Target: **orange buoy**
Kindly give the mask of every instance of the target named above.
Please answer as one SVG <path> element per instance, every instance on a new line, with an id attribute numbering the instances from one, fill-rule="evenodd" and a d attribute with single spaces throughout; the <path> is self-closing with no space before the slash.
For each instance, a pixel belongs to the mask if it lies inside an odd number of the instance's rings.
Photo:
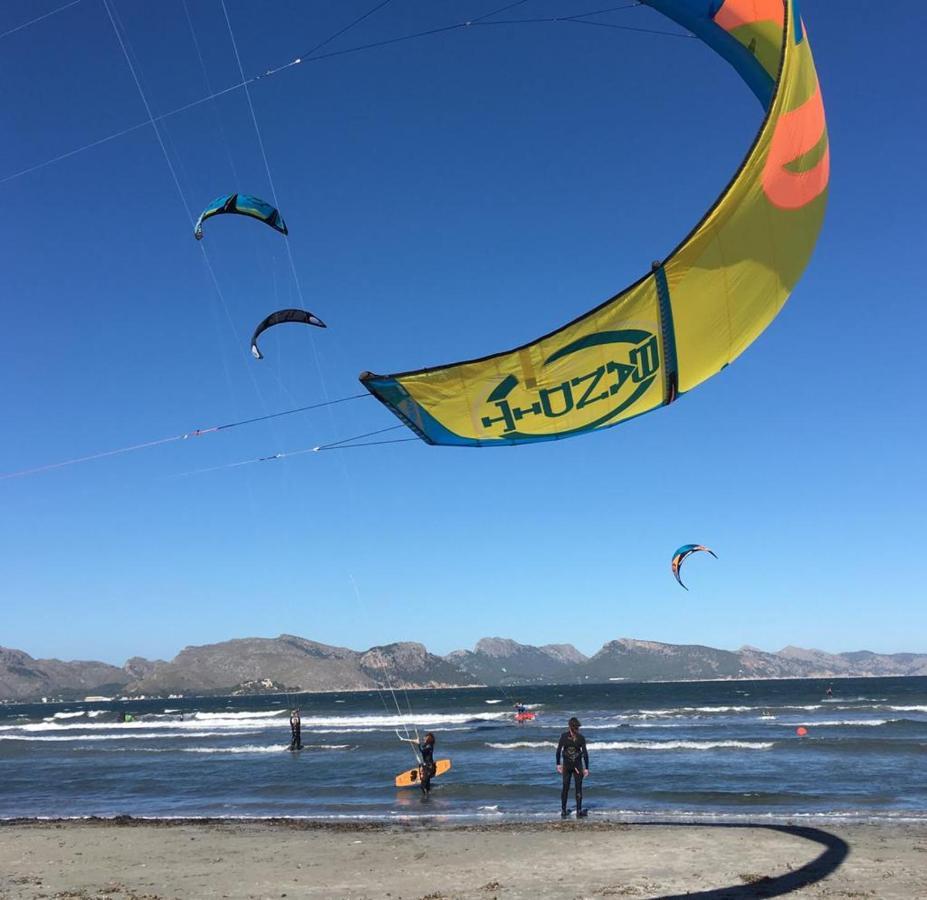
<path id="1" fill-rule="evenodd" d="M 801 737 L 805 736 L 809 733 L 806 728 L 800 725 L 796 730 L 796 734 Z"/>

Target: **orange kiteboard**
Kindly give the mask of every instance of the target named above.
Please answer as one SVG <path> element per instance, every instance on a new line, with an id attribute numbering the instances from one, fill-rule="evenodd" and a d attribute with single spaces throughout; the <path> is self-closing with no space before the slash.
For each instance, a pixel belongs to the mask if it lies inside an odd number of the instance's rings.
<path id="1" fill-rule="evenodd" d="M 415 767 L 396 776 L 394 784 L 398 787 L 404 787 L 418 785 L 421 780 L 421 767 Z M 435 761 L 435 774 L 431 777 L 436 777 L 445 773 L 451 769 L 451 760 L 447 759 L 440 759 Z"/>

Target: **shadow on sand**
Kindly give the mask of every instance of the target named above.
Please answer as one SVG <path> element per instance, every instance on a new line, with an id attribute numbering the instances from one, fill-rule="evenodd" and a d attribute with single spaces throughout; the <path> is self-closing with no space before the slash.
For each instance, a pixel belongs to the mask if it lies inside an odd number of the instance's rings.
<path id="1" fill-rule="evenodd" d="M 782 896 L 822 880 L 835 871 L 843 863 L 850 851 L 849 845 L 842 839 L 819 828 L 785 825 L 735 824 L 711 823 L 672 823 L 664 822 L 652 824 L 670 825 L 691 828 L 766 829 L 801 838 L 822 846 L 824 851 L 801 867 L 782 875 L 766 877 L 756 882 L 681 894 L 665 895 L 661 900 L 676 900 L 680 898 L 701 898 L 705 900 L 735 900 L 739 898 L 764 898 Z"/>

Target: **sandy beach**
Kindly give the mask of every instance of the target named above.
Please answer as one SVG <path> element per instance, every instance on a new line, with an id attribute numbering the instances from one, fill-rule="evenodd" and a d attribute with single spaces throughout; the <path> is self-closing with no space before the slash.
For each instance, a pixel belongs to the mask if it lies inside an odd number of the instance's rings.
<path id="1" fill-rule="evenodd" d="M 399 825 L 336 826 L 296 821 L 227 821 L 163 823 L 103 820 L 82 822 L 15 822 L 0 827 L 0 896 L 14 900 L 31 898 L 106 898 L 110 900 L 161 900 L 167 898 L 389 898 L 393 900 L 432 900 L 463 898 L 738 897 L 774 896 L 908 898 L 927 897 L 927 825 L 788 826 L 636 825 L 584 822 L 524 825 L 406 827 Z"/>

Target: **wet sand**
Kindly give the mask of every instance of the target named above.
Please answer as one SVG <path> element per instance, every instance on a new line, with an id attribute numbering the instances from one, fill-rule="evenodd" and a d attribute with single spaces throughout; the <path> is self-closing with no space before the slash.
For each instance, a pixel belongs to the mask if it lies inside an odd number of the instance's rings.
<path id="1" fill-rule="evenodd" d="M 745 826 L 663 824 L 629 825 L 590 821 L 565 823 L 452 826 L 445 824 L 335 826 L 301 821 L 198 821 L 155 823 L 126 819 L 113 821 L 17 822 L 0 825 L 0 896 L 6 900 L 38 898 L 128 900 L 165 900 L 171 898 L 388 898 L 392 900 L 441 900 L 445 898 L 557 898 L 754 897 L 927 898 L 927 825 Z"/>

